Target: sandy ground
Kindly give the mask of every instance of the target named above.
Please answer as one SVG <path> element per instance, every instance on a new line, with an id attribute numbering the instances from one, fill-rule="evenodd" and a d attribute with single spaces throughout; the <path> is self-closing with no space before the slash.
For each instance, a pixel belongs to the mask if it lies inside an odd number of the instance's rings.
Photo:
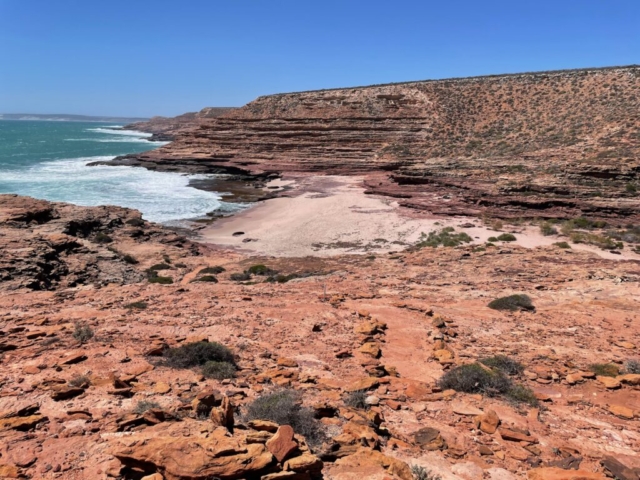
<path id="1" fill-rule="evenodd" d="M 289 196 L 272 199 L 258 204 L 229 218 L 220 220 L 200 231 L 202 242 L 234 247 L 250 252 L 281 257 L 315 256 L 326 257 L 346 253 L 377 253 L 399 251 L 418 242 L 422 234 L 450 226 L 467 233 L 479 244 L 486 242 L 488 238 L 500 234 L 484 225 L 480 219 L 468 217 L 436 217 L 403 209 L 392 199 L 364 194 L 361 177 L 314 176 L 301 178 L 272 181 L 267 187 L 290 188 Z M 504 231 L 512 231 L 518 239 L 515 243 L 528 248 L 549 245 L 567 239 L 556 236 L 544 237 L 536 226 L 518 227 L 505 226 Z M 572 245 L 572 248 L 590 251 L 602 257 L 618 260 L 625 259 L 640 259 L 639 255 L 627 251 L 617 255 L 586 245 Z"/>

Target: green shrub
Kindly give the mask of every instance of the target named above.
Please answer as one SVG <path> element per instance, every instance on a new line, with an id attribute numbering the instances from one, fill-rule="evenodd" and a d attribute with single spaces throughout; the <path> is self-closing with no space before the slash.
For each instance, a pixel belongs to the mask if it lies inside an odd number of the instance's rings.
<path id="1" fill-rule="evenodd" d="M 148 278 L 148 282 L 150 283 L 159 284 L 171 284 L 173 283 L 173 279 L 171 277 L 161 276 L 156 275 Z"/>
<path id="2" fill-rule="evenodd" d="M 295 432 L 304 436 L 309 445 L 314 446 L 320 445 L 325 438 L 325 433 L 320 422 L 315 419 L 313 410 L 302 407 L 300 397 L 298 393 L 292 390 L 281 390 L 270 393 L 263 394 L 247 406 L 246 417 L 247 420 L 263 420 L 272 421 L 280 425 L 289 425 L 293 428 Z"/>
<path id="3" fill-rule="evenodd" d="M 500 235 L 497 238 L 498 241 L 506 242 L 510 242 L 515 241 L 517 240 L 515 236 L 512 234 L 508 233 L 504 233 Z"/>
<path id="4" fill-rule="evenodd" d="M 125 262 L 129 264 L 137 264 L 139 263 L 137 259 L 131 255 L 130 254 L 126 254 L 122 257 Z"/>
<path id="5" fill-rule="evenodd" d="M 415 465 L 411 465 L 411 472 L 414 480 L 442 480 L 440 476 L 431 472 L 423 467 Z"/>
<path id="6" fill-rule="evenodd" d="M 498 242 L 498 238 L 494 236 L 487 238 L 487 242 L 491 243 L 494 242 Z"/>
<path id="7" fill-rule="evenodd" d="M 634 194 L 637 192 L 637 188 L 635 184 L 631 183 L 629 183 L 625 186 L 625 190 L 627 193 L 631 193 Z"/>
<path id="8" fill-rule="evenodd" d="M 539 406 L 539 401 L 532 390 L 520 384 L 516 384 L 510 389 L 506 392 L 505 396 L 511 401 L 517 403 L 524 403 L 530 406 L 535 407 Z"/>
<path id="9" fill-rule="evenodd" d="M 442 389 L 452 389 L 460 392 L 471 393 L 481 393 L 490 396 L 495 396 L 506 393 L 512 388 L 512 383 L 510 379 L 500 371 L 494 371 L 487 369 L 476 363 L 458 366 L 448 371 L 439 379 L 438 384 Z"/>
<path id="10" fill-rule="evenodd" d="M 277 274 L 277 272 L 273 270 L 262 264 L 258 264 L 250 267 L 247 271 L 247 273 L 255 275 L 265 276 L 268 275 L 273 275 Z"/>
<path id="11" fill-rule="evenodd" d="M 129 304 L 125 305 L 125 308 L 132 309 L 141 309 L 139 310 L 145 309 L 149 306 L 148 305 L 147 303 L 143 301 L 136 301 L 138 302 L 133 302 Z"/>
<path id="12" fill-rule="evenodd" d="M 604 376 L 615 377 L 620 374 L 618 365 L 610 363 L 597 363 L 589 365 L 589 369 L 597 375 L 600 376 Z"/>
<path id="13" fill-rule="evenodd" d="M 584 232 L 579 232 L 575 231 L 570 234 L 571 241 L 575 243 L 580 243 L 594 245 L 604 250 L 622 249 L 625 245 L 621 242 L 617 242 L 610 238 L 606 236 L 600 235 Z"/>
<path id="14" fill-rule="evenodd" d="M 157 402 L 153 401 L 141 400 L 143 401 L 138 401 L 136 405 L 133 410 L 135 414 L 142 415 L 147 411 L 153 409 L 161 409 L 161 406 Z"/>
<path id="15" fill-rule="evenodd" d="M 423 233 L 420 240 L 416 245 L 417 248 L 423 248 L 428 247 L 437 248 L 438 246 L 449 247 L 455 247 L 465 243 L 472 242 L 472 238 L 465 232 L 455 233 L 454 227 L 447 227 L 437 232 L 432 230 L 427 236 Z"/>
<path id="16" fill-rule="evenodd" d="M 359 409 L 367 409 L 369 406 L 365 403 L 368 393 L 366 390 L 356 390 L 358 391 L 351 392 L 347 394 L 344 400 L 344 404 L 352 408 Z"/>
<path id="17" fill-rule="evenodd" d="M 215 266 L 213 267 L 208 267 L 201 269 L 198 273 L 198 275 L 202 275 L 206 274 L 215 275 L 225 272 L 225 269 L 221 266 Z"/>
<path id="18" fill-rule="evenodd" d="M 569 249 L 572 247 L 565 241 L 561 241 L 563 242 L 557 242 L 553 244 L 556 246 L 562 249 Z"/>
<path id="19" fill-rule="evenodd" d="M 234 377 L 236 372 L 236 366 L 230 362 L 224 361 L 209 361 L 204 364 L 202 368 L 202 372 L 205 377 L 220 380 L 229 379 Z"/>
<path id="20" fill-rule="evenodd" d="M 502 297 L 489 302 L 488 307 L 497 310 L 501 310 L 516 311 L 520 310 L 531 311 L 535 310 L 530 298 L 524 294 L 516 294 L 508 296 Z"/>
<path id="21" fill-rule="evenodd" d="M 163 354 L 165 362 L 168 366 L 175 368 L 189 368 L 197 366 L 202 366 L 209 362 L 227 362 L 235 366 L 235 359 L 230 349 L 216 342 L 192 342 L 177 347 L 166 349 Z"/>
<path id="22" fill-rule="evenodd" d="M 94 333 L 91 327 L 85 323 L 79 322 L 75 324 L 75 328 L 72 334 L 73 338 L 81 344 L 85 343 L 94 337 Z"/>
<path id="23" fill-rule="evenodd" d="M 216 277 L 212 275 L 205 275 L 200 277 L 199 277 L 192 280 L 192 282 L 205 282 L 218 283 L 218 281 Z"/>
<path id="24" fill-rule="evenodd" d="M 170 269 L 172 268 L 171 265 L 170 265 L 166 263 L 157 263 L 159 264 L 155 264 L 147 269 L 147 271 L 157 271 L 161 270 Z"/>
<path id="25" fill-rule="evenodd" d="M 243 281 L 247 281 L 251 279 L 251 275 L 250 274 L 246 272 L 241 272 L 243 273 L 234 273 L 230 275 L 230 279 L 233 281 L 239 281 L 237 282 Z"/>
<path id="26" fill-rule="evenodd" d="M 549 222 L 545 222 L 540 225 L 540 230 L 542 234 L 542 235 L 547 236 L 554 235 L 558 233 L 557 229 L 551 224 Z"/>
<path id="27" fill-rule="evenodd" d="M 511 375 L 519 375 L 524 371 L 524 367 L 521 363 L 516 360 L 504 355 L 496 355 L 496 356 L 484 358 L 480 360 L 481 363 L 493 369 L 499 370 L 506 374 Z"/>
<path id="28" fill-rule="evenodd" d="M 97 243 L 104 244 L 111 243 L 113 240 L 110 236 L 102 232 L 99 232 L 95 237 L 95 242 Z"/>

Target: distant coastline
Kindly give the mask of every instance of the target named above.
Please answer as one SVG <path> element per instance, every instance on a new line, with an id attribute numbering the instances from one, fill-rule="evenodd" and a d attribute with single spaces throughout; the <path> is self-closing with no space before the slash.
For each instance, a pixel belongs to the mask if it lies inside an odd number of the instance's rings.
<path id="1" fill-rule="evenodd" d="M 66 114 L 36 114 L 18 113 L 6 114 L 0 114 L 0 120 L 33 121 L 65 121 L 88 122 L 97 122 L 102 123 L 106 122 L 121 123 L 130 123 L 141 122 L 149 120 L 148 118 L 140 117 L 125 117 L 103 116 L 93 116 Z"/>

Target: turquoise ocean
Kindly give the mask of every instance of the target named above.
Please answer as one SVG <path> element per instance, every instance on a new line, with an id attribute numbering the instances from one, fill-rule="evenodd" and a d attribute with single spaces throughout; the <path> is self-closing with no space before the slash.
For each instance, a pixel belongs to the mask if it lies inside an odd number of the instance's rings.
<path id="1" fill-rule="evenodd" d="M 137 209 L 141 211 L 145 219 L 157 222 L 174 223 L 181 220 L 201 217 L 221 207 L 221 196 L 215 193 L 196 189 L 188 186 L 190 180 L 201 176 L 188 176 L 175 173 L 155 172 L 136 167 L 86 166 L 91 162 L 109 160 L 121 155 L 146 151 L 161 146 L 163 142 L 148 142 L 149 134 L 134 131 L 116 130 L 120 125 L 81 122 L 0 120 L 0 193 L 14 193 L 54 201 L 62 201 L 84 206 L 115 205 Z"/>

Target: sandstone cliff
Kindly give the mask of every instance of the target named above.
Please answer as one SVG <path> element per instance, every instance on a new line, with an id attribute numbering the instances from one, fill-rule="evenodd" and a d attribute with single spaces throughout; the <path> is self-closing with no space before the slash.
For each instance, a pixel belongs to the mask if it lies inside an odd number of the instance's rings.
<path id="1" fill-rule="evenodd" d="M 640 67 L 633 66 L 427 81 L 263 96 L 243 107 L 214 118 L 205 115 L 174 125 L 171 133 L 176 141 L 152 152 L 126 157 L 117 162 L 142 165 L 150 168 L 205 172 L 311 172 L 367 175 L 369 191 L 398 197 L 405 206 L 446 214 L 488 214 L 499 217 L 537 216 L 560 217 L 583 215 L 639 219 L 636 183 L 638 179 L 640 140 L 638 109 L 640 105 Z"/>

